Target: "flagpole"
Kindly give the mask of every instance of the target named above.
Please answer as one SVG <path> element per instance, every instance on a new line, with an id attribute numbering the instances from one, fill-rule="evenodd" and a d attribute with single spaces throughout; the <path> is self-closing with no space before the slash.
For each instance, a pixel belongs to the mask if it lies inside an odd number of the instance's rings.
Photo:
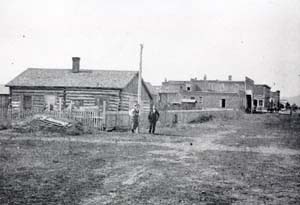
<path id="1" fill-rule="evenodd" d="M 143 48 L 143 44 L 140 44 L 140 60 L 139 67 L 138 84 L 138 97 L 139 113 L 139 122 L 140 120 L 142 109 L 142 96 L 141 98 L 142 94 L 142 62 Z M 140 133 L 140 122 L 138 128 L 138 133 Z"/>

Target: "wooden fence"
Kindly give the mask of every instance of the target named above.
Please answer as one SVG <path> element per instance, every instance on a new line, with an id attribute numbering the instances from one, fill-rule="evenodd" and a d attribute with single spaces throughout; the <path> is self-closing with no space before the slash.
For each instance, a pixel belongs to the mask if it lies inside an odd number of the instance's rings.
<path id="1" fill-rule="evenodd" d="M 66 111 L 68 110 L 62 111 L 51 111 L 31 110 L 16 111 L 11 109 L 7 111 L 10 114 L 6 115 L 13 121 L 23 120 L 29 117 L 31 117 L 35 115 L 44 115 L 52 117 L 58 119 L 66 119 L 73 120 L 81 122 L 84 126 L 88 127 L 95 128 L 103 129 L 103 119 L 102 112 L 98 111 Z"/>

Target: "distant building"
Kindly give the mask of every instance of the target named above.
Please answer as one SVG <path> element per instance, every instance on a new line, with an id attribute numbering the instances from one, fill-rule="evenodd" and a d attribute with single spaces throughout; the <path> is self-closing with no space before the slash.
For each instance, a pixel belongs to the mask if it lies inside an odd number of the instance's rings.
<path id="1" fill-rule="evenodd" d="M 30 68 L 26 70 L 7 84 L 11 91 L 12 103 L 13 108 L 19 110 L 46 109 L 54 110 L 61 106 L 65 108 L 75 105 L 79 109 L 102 109 L 103 101 L 107 101 L 107 110 L 115 111 L 120 110 L 129 110 L 137 101 L 138 71 L 97 70 L 80 69 L 80 58 L 74 56 L 72 69 L 52 69 Z M 142 109 L 149 109 L 152 99 L 152 97 L 147 87 L 143 81 L 142 84 Z"/>
<path id="2" fill-rule="evenodd" d="M 0 85 L 0 109 L 3 108 L 7 108 L 9 103 L 9 88 L 5 87 L 4 85 Z"/>
<path id="3" fill-rule="evenodd" d="M 265 84 L 257 84 L 255 85 L 254 94 L 254 109 L 257 111 L 266 111 L 270 109 L 271 107 L 271 90 L 270 86 L 269 86 Z M 272 103 L 273 105 L 273 102 Z"/>
<path id="4" fill-rule="evenodd" d="M 0 83 L 0 96 L 9 96 L 9 88 L 7 87 L 4 86 L 6 85 L 1 85 Z"/>
<path id="5" fill-rule="evenodd" d="M 220 108 L 245 109 L 252 112 L 253 103 L 254 81 L 246 76 L 244 81 L 233 81 L 231 76 L 229 76 L 228 80 L 207 80 L 206 75 L 203 80 L 192 79 L 188 81 L 166 81 L 162 83 L 161 89 L 159 93 L 160 103 L 163 106 L 178 108 L 183 109 L 195 109 Z"/>
<path id="6" fill-rule="evenodd" d="M 271 90 L 271 97 L 270 97 L 272 105 L 275 107 L 272 107 L 276 110 L 279 110 L 280 108 L 280 91 L 279 90 L 272 92 Z"/>
<path id="7" fill-rule="evenodd" d="M 0 85 L 0 120 L 3 119 L 5 119 L 7 114 L 7 110 L 9 105 L 9 88 L 5 87 L 4 85 Z"/>

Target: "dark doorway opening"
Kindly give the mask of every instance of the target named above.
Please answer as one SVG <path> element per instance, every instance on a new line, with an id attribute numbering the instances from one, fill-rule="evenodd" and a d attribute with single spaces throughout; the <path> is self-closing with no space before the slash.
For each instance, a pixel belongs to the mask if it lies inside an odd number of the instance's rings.
<path id="1" fill-rule="evenodd" d="M 257 99 L 254 99 L 253 102 L 253 111 L 255 112 L 257 108 L 258 103 Z"/>
<path id="2" fill-rule="evenodd" d="M 251 95 L 246 95 L 246 112 L 251 112 L 252 108 L 252 99 Z"/>

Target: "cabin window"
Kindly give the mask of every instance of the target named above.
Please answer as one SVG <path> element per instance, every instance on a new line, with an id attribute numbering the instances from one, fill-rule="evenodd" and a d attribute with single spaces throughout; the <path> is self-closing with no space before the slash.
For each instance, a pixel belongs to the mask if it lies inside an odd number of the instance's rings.
<path id="1" fill-rule="evenodd" d="M 263 100 L 259 100 L 259 106 L 261 106 L 262 108 L 263 104 Z"/>
<path id="2" fill-rule="evenodd" d="M 95 106 L 101 107 L 103 104 L 104 99 L 100 97 L 96 97 L 95 100 Z"/>
<path id="3" fill-rule="evenodd" d="M 23 101 L 24 99 L 23 104 L 24 111 L 25 110 L 31 110 L 32 108 L 32 96 L 24 96 Z"/>
<path id="4" fill-rule="evenodd" d="M 56 96 L 54 95 L 47 95 L 45 96 L 46 110 L 51 111 L 53 111 L 55 107 L 56 101 Z"/>
<path id="5" fill-rule="evenodd" d="M 81 100 L 75 100 L 73 101 L 74 105 L 76 108 L 80 108 L 80 107 L 84 106 L 84 100 L 80 99 Z"/>
<path id="6" fill-rule="evenodd" d="M 225 99 L 221 99 L 221 108 L 225 108 L 226 106 L 226 100 Z"/>
<path id="7" fill-rule="evenodd" d="M 187 91 L 191 91 L 191 87 L 189 86 L 187 86 L 186 89 Z"/>
<path id="8" fill-rule="evenodd" d="M 195 99 L 195 97 L 193 96 L 191 97 L 189 98 L 191 99 Z"/>
<path id="9" fill-rule="evenodd" d="M 198 100 L 199 103 L 203 103 L 203 97 L 201 95 L 199 98 L 199 102 Z"/>

